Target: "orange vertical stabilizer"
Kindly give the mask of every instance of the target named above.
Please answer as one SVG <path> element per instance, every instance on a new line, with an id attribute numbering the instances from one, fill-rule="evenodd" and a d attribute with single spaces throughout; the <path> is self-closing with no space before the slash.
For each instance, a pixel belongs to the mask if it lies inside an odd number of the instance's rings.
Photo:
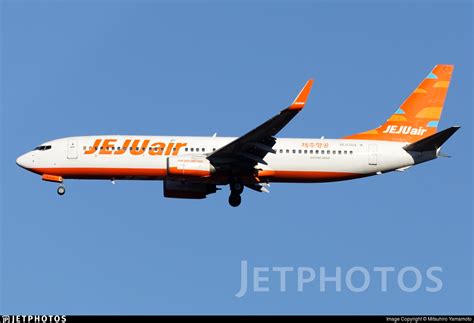
<path id="1" fill-rule="evenodd" d="M 344 137 L 344 139 L 378 140 L 389 141 L 414 142 L 436 133 L 449 85 L 454 66 L 452 65 L 436 65 L 434 68 L 402 104 L 399 108 L 385 123 L 377 128 L 364 132 Z"/>

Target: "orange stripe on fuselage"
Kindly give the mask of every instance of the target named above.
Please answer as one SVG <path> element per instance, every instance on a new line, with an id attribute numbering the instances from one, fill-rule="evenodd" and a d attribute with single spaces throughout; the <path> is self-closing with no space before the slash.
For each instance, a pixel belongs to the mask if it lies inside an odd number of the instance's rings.
<path id="1" fill-rule="evenodd" d="M 107 179 L 114 178 L 118 179 L 122 178 L 135 177 L 155 179 L 164 178 L 166 175 L 166 169 L 152 168 L 32 168 L 31 171 L 40 175 L 44 174 L 62 176 L 63 178 L 84 179 Z"/>
<path id="2" fill-rule="evenodd" d="M 339 181 L 359 178 L 369 176 L 373 174 L 362 174 L 343 172 L 336 172 L 314 171 L 285 171 L 273 170 L 269 173 L 266 173 L 266 171 L 259 172 L 259 177 L 261 180 L 268 179 L 272 182 L 282 182 L 309 183 L 326 182 Z"/>
<path id="3" fill-rule="evenodd" d="M 166 177 L 167 173 L 166 169 L 156 168 L 34 168 L 30 171 L 41 175 L 45 174 L 59 176 L 72 179 L 109 179 L 113 178 L 118 179 L 124 178 L 155 179 L 162 179 Z M 342 172 L 306 171 L 286 171 L 272 170 L 272 172 L 264 171 L 259 172 L 259 180 L 268 180 L 272 182 L 281 182 L 310 183 L 339 181 L 365 177 L 373 174 L 362 174 Z M 219 174 L 213 174 L 205 180 L 207 181 L 219 178 Z"/>

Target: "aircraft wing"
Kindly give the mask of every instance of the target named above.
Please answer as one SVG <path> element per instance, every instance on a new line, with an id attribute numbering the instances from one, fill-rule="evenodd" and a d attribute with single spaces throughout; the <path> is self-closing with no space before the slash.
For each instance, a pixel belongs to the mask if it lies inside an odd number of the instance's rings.
<path id="1" fill-rule="evenodd" d="M 272 118 L 237 139 L 215 151 L 207 157 L 215 167 L 222 169 L 232 169 L 233 173 L 253 169 L 257 163 L 265 164 L 264 157 L 269 153 L 275 153 L 273 147 L 276 141 L 274 136 L 290 122 L 297 113 L 303 109 L 312 86 L 314 80 L 309 80 L 305 85 L 291 105 Z"/>

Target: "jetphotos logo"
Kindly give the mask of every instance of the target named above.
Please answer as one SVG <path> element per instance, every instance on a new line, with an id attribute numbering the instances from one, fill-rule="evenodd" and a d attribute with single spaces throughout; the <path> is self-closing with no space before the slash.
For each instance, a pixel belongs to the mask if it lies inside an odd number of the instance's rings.
<path id="1" fill-rule="evenodd" d="M 380 266 L 368 268 L 361 266 L 355 266 L 343 270 L 342 267 L 329 268 L 325 267 L 294 267 L 290 266 L 258 267 L 251 267 L 246 260 L 241 260 L 240 290 L 234 295 L 239 299 L 250 293 L 278 292 L 283 293 L 289 291 L 303 292 L 307 290 L 318 290 L 322 292 L 333 291 L 338 292 L 347 291 L 355 293 L 361 293 L 366 291 L 370 288 L 384 292 L 388 292 L 390 288 L 407 293 L 421 292 L 435 293 L 441 291 L 443 286 L 441 275 L 443 271 L 441 267 L 435 266 L 425 269 L 409 266 L 398 268 L 391 266 Z"/>
<path id="2" fill-rule="evenodd" d="M 413 135 L 420 136 L 424 135 L 427 131 L 427 129 L 422 128 L 424 127 L 419 127 L 417 128 L 409 126 L 405 126 L 389 125 L 382 133 L 396 134 Z"/>
<path id="3" fill-rule="evenodd" d="M 66 316 L 64 315 L 2 315 L 2 323 L 65 323 L 66 321 Z"/>

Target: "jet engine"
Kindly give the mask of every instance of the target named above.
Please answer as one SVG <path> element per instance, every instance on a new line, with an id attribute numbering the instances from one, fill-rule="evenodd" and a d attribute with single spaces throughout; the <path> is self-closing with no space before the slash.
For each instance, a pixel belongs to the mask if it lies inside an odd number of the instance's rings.
<path id="1" fill-rule="evenodd" d="M 205 198 L 209 194 L 215 193 L 217 190 L 216 185 L 213 184 L 188 182 L 176 180 L 164 180 L 163 183 L 164 192 L 164 196 L 170 198 L 178 198 L 197 199 L 201 199 Z"/>
<path id="2" fill-rule="evenodd" d="M 192 177 L 190 178 L 209 177 L 215 170 L 215 169 L 207 158 L 203 156 L 170 156 L 167 161 L 167 175 L 170 177 L 185 178 Z"/>

